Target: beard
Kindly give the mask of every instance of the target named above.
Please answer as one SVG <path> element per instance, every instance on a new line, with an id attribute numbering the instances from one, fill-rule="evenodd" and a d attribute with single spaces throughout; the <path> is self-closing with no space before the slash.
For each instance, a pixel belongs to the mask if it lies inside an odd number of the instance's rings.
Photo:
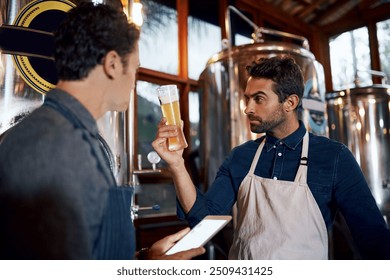
<path id="1" fill-rule="evenodd" d="M 257 134 L 262 133 L 272 132 L 275 128 L 280 128 L 283 123 L 285 122 L 286 118 L 282 110 L 278 110 L 268 119 L 264 119 L 260 117 L 252 115 L 248 115 L 248 119 L 251 121 L 256 121 L 256 123 L 250 123 L 250 128 L 252 132 Z"/>

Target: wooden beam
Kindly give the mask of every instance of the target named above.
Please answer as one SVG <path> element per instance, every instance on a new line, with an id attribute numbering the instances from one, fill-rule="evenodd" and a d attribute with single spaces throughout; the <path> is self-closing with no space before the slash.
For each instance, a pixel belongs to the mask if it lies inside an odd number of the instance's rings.
<path id="1" fill-rule="evenodd" d="M 295 2 L 298 2 L 304 5 L 308 5 L 312 3 L 310 2 L 313 0 L 298 0 Z"/>
<path id="2" fill-rule="evenodd" d="M 187 79 L 180 77 L 176 75 L 166 73 L 154 70 L 147 68 L 140 67 L 138 73 L 138 79 L 140 80 L 144 80 L 152 83 L 159 84 L 167 84 L 174 83 L 183 84 L 187 83 Z"/>
<path id="3" fill-rule="evenodd" d="M 327 2 L 327 0 L 319 0 L 312 2 L 312 3 L 300 13 L 299 12 L 298 17 L 302 19 L 309 15 L 321 5 L 325 2 Z"/>
<path id="4" fill-rule="evenodd" d="M 331 37 L 332 36 L 340 34 L 344 32 L 353 30 L 354 29 L 362 27 L 365 25 L 365 21 L 363 19 L 359 9 L 355 8 L 345 15 L 344 16 L 344 17 L 329 24 L 322 26 L 321 29 L 327 34 Z"/>
<path id="5" fill-rule="evenodd" d="M 362 14 L 366 22 L 371 21 L 377 22 L 382 21 L 388 19 L 390 19 L 390 2 L 386 2 L 388 3 L 383 3 L 380 5 L 370 9 L 367 11 L 361 11 Z"/>
<path id="6" fill-rule="evenodd" d="M 300 5 L 299 7 L 298 5 L 294 7 L 290 10 L 291 15 L 295 17 L 296 16 L 304 9 L 304 6 Z"/>
<path id="7" fill-rule="evenodd" d="M 312 27 L 303 21 L 297 18 L 292 16 L 286 12 L 265 1 L 266 0 L 241 0 L 239 1 L 245 3 L 256 9 L 261 13 L 262 13 L 266 14 L 268 18 L 272 18 L 281 23 L 287 24 L 292 27 L 298 30 L 302 30 L 303 33 L 305 33 L 312 28 Z"/>
<path id="8" fill-rule="evenodd" d="M 179 58 L 178 56 L 179 61 L 178 70 L 179 76 L 183 78 L 187 78 L 188 76 L 188 21 L 189 7 L 188 0 L 182 0 L 180 1 L 176 1 L 178 16 L 178 44 Z"/>
<path id="9" fill-rule="evenodd" d="M 374 70 L 381 71 L 380 57 L 379 50 L 379 45 L 377 36 L 377 32 L 376 23 L 371 22 L 368 26 L 369 38 L 370 53 L 371 63 L 371 69 Z M 380 84 L 381 82 L 381 78 L 377 76 L 372 76 L 373 83 L 376 84 Z"/>
<path id="10" fill-rule="evenodd" d="M 329 43 L 329 38 L 325 35 L 318 29 L 313 31 L 311 49 L 317 60 L 321 63 L 324 69 L 325 81 L 326 92 L 329 92 L 333 90 L 331 70 L 330 56 Z"/>
<path id="11" fill-rule="evenodd" d="M 370 21 L 376 22 L 388 19 L 390 19 L 390 3 L 385 3 L 381 5 L 363 12 L 357 7 L 352 10 L 339 20 L 335 21 L 330 24 L 322 26 L 321 30 L 330 36 L 338 35 L 344 32 L 359 28 L 368 25 Z"/>
<path id="12" fill-rule="evenodd" d="M 321 25 L 322 22 L 335 14 L 339 12 L 340 8 L 341 7 L 350 2 L 350 0 L 337 0 L 337 1 L 327 8 L 325 12 L 318 15 L 317 16 L 315 19 L 316 20 L 311 21 L 311 24 L 317 25 Z"/>
<path id="13" fill-rule="evenodd" d="M 364 11 L 370 8 L 371 6 L 376 5 L 380 5 L 377 0 L 361 0 L 359 4 L 359 9 L 362 11 Z"/>
<path id="14" fill-rule="evenodd" d="M 228 0 L 220 0 L 219 3 L 219 24 L 221 28 L 221 35 L 222 39 L 227 38 L 226 27 L 226 12 L 228 5 Z"/>

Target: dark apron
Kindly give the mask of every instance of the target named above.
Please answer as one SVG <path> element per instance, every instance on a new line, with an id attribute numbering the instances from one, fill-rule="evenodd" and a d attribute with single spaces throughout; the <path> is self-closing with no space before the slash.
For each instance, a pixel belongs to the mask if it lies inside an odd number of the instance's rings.
<path id="1" fill-rule="evenodd" d="M 135 242 L 134 227 L 130 217 L 130 210 L 132 193 L 132 188 L 128 187 L 114 187 L 109 189 L 108 199 L 102 220 L 101 231 L 96 241 L 97 241 L 94 247 L 94 257 L 97 259 L 133 259 L 135 251 Z"/>
<path id="2" fill-rule="evenodd" d="M 112 172 L 109 167 L 112 160 L 109 157 L 111 152 L 103 139 L 100 137 L 92 139 L 88 137 L 83 138 L 89 143 L 93 152 L 93 156 L 95 156 L 99 163 L 98 168 L 104 175 L 109 185 L 110 185 L 106 203 L 101 207 L 105 207 L 101 222 L 99 234 L 93 244 L 92 258 L 97 259 L 133 259 L 135 252 L 135 237 L 134 228 L 130 214 L 133 189 L 128 186 L 117 186 Z M 67 119 L 77 128 L 86 129 L 85 127 L 75 115 L 65 107 L 50 98 L 46 98 L 44 105 L 52 108 L 60 113 Z M 99 160 L 98 153 L 102 153 L 107 162 L 103 163 Z M 98 152 L 95 145 L 91 142 L 96 140 L 100 148 Z"/>

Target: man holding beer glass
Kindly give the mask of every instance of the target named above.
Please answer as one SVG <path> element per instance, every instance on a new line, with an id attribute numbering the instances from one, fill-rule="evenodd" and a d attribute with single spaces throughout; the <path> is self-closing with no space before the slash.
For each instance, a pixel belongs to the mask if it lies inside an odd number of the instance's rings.
<path id="1" fill-rule="evenodd" d="M 232 246 L 229 253 L 229 259 L 328 259 L 328 233 L 332 228 L 333 221 L 337 210 L 342 213 L 353 236 L 362 258 L 367 259 L 390 259 L 390 232 L 378 208 L 357 162 L 345 145 L 329 139 L 308 133 L 304 125 L 298 118 L 297 109 L 303 96 L 304 86 L 303 77 L 299 67 L 292 58 L 285 57 L 262 58 L 246 68 L 249 74 L 245 94 L 246 106 L 245 113 L 249 120 L 252 132 L 267 134 L 254 141 L 249 141 L 234 148 L 221 166 L 213 183 L 206 194 L 201 193 L 194 185 L 185 167 L 182 155 L 183 150 L 169 151 L 167 147 L 167 139 L 178 136 L 181 127 L 166 124 L 165 117 L 161 120 L 153 147 L 168 164 L 174 181 L 179 204 L 179 217 L 187 219 L 190 225 L 195 226 L 205 215 L 230 215 L 235 202 L 237 206 L 237 220 Z"/>

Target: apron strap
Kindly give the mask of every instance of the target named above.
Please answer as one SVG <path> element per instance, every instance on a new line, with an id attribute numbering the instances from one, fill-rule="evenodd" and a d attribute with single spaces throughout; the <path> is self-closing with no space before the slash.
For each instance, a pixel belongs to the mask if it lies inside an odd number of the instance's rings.
<path id="1" fill-rule="evenodd" d="M 294 182 L 298 182 L 304 184 L 308 183 L 307 182 L 307 173 L 308 157 L 308 153 L 309 135 L 307 131 L 306 132 L 303 138 L 302 150 L 300 163 Z M 253 175 L 260 156 L 265 143 L 265 137 L 264 139 L 259 146 L 253 159 L 248 175 Z"/>
<path id="2" fill-rule="evenodd" d="M 307 182 L 307 178 L 308 158 L 309 135 L 307 131 L 306 132 L 303 138 L 302 150 L 299 168 L 298 169 L 294 182 L 297 182 L 302 184 L 306 184 Z"/>
<path id="3" fill-rule="evenodd" d="M 113 173 L 113 159 L 112 153 L 108 145 L 102 137 L 99 135 L 95 138 L 99 144 L 99 147 L 104 156 L 104 159 L 108 165 L 110 169 L 110 174 L 107 174 L 103 165 L 99 159 L 98 154 L 92 142 L 91 142 L 88 137 L 83 138 L 89 144 L 91 148 L 92 154 L 96 159 L 98 164 L 98 167 L 100 171 L 106 179 L 108 184 L 111 186 L 112 182 L 116 182 L 115 177 Z M 69 122 L 73 124 L 75 128 L 81 128 L 87 130 L 80 120 L 70 110 L 64 106 L 54 101 L 47 97 L 43 105 L 51 108 L 55 110 L 64 116 Z"/>
<path id="4" fill-rule="evenodd" d="M 263 140 L 260 144 L 253 159 L 250 169 L 248 173 L 248 175 L 253 175 L 257 164 L 263 148 L 265 143 L 265 138 L 266 140 L 265 136 Z"/>

